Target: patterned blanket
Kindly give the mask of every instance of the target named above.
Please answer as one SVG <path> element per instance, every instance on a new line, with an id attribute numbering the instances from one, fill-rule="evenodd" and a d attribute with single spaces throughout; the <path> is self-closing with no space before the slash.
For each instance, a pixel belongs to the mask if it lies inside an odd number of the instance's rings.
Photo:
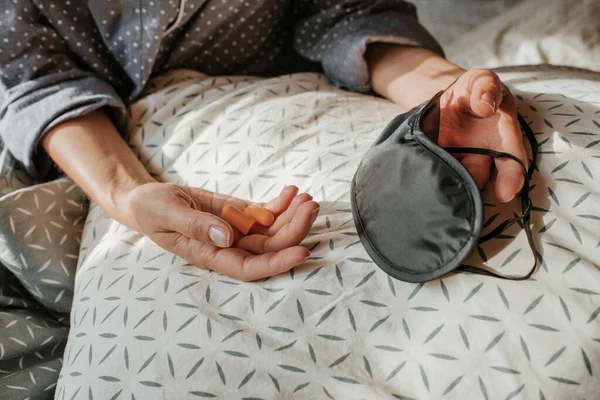
<path id="1" fill-rule="evenodd" d="M 574 71 L 527 69 L 501 74 L 517 96 L 520 111 L 531 125 L 540 143 L 539 172 L 534 175 L 532 198 L 536 207 L 533 227 L 543 265 L 531 281 L 508 282 L 467 274 L 453 275 L 423 285 L 393 281 L 373 265 L 358 242 L 349 209 L 348 184 L 361 156 L 388 121 L 401 110 L 383 100 L 338 91 L 316 74 L 301 74 L 265 80 L 250 78 L 212 78 L 185 71 L 157 78 L 147 96 L 131 107 L 130 145 L 157 179 L 193 185 L 258 201 L 270 197 L 285 184 L 295 183 L 322 203 L 322 213 L 305 243 L 314 253 L 306 264 L 283 275 L 255 283 L 244 283 L 192 267 L 107 217 L 95 203 L 89 209 L 82 193 L 66 178 L 38 185 L 28 180 L 3 151 L 0 212 L 0 390 L 0 399 L 49 398 L 69 399 L 110 398 L 308 398 L 497 399 L 592 398 L 599 392 L 600 346 L 600 240 L 597 180 L 600 175 L 600 81 L 597 75 Z M 468 262 L 516 273 L 527 270 L 532 261 L 523 232 L 516 226 L 501 237 L 480 247 Z M 486 190 L 486 229 L 518 211 L 518 204 L 499 205 Z"/>

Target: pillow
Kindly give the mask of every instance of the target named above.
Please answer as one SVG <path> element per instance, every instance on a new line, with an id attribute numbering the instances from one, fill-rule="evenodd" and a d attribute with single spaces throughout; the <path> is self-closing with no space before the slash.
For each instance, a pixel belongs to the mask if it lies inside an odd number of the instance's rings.
<path id="1" fill-rule="evenodd" d="M 336 90 L 318 74 L 298 74 L 266 79 L 244 77 L 214 78 L 188 72 L 171 74 L 154 81 L 155 91 L 132 106 L 130 145 L 147 168 L 161 180 L 192 185 L 257 201 L 273 196 L 286 184 L 297 184 L 321 202 L 321 214 L 304 244 L 313 251 L 308 262 L 282 275 L 254 283 L 240 282 L 215 273 L 199 270 L 111 220 L 93 204 L 83 234 L 69 339 L 56 398 L 335 398 L 450 398 L 593 398 L 600 392 L 598 332 L 600 317 L 600 242 L 597 180 L 600 175 L 599 108 L 600 80 L 596 74 L 550 69 L 522 69 L 500 74 L 516 95 L 518 106 L 540 141 L 539 170 L 532 180 L 533 228 L 543 265 L 530 281 L 512 282 L 469 274 L 453 275 L 421 285 L 394 281 L 373 264 L 359 242 L 352 220 L 349 198 L 350 181 L 363 154 L 400 108 L 381 99 Z M 506 274 L 527 272 L 532 262 L 525 235 L 516 224 L 496 239 L 479 246 L 467 263 L 479 265 L 486 263 Z M 486 230 L 521 210 L 518 201 L 499 205 L 489 187 L 484 193 Z"/>

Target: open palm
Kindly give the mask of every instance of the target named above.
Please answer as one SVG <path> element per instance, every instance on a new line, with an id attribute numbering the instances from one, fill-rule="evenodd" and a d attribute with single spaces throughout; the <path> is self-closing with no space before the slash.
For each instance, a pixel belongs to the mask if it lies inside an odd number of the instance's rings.
<path id="1" fill-rule="evenodd" d="M 319 206 L 308 193 L 298 194 L 298 188 L 294 186 L 285 187 L 280 195 L 262 206 L 275 215 L 276 219 L 270 228 L 259 227 L 253 228 L 249 235 L 244 236 L 222 219 L 221 211 L 226 204 L 243 210 L 249 204 L 239 198 L 217 194 L 201 189 L 157 182 L 140 186 L 132 195 L 130 203 L 140 232 L 146 235 L 160 246 L 200 268 L 213 270 L 241 280 L 249 281 L 271 276 L 284 272 L 303 262 L 310 254 L 307 249 L 299 245 L 308 233 L 318 214 Z"/>

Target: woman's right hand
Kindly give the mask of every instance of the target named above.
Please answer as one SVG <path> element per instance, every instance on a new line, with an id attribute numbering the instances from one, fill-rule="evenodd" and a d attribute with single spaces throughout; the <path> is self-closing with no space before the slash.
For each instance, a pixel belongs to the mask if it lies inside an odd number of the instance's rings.
<path id="1" fill-rule="evenodd" d="M 280 195 L 263 206 L 277 217 L 275 223 L 269 228 L 255 228 L 248 236 L 243 236 L 220 218 L 222 207 L 229 204 L 242 210 L 248 203 L 236 198 L 217 194 L 201 189 L 156 182 L 121 137 L 109 118 L 101 111 L 96 111 L 64 122 L 51 129 L 42 140 L 44 148 L 57 165 L 72 179 L 109 215 L 121 223 L 145 235 L 165 249 L 172 252 L 200 268 L 213 270 L 238 279 L 249 281 L 280 274 L 303 262 L 311 253 L 299 245 L 306 236 L 317 216 L 319 205 L 306 193 L 298 194 L 298 188 L 291 186 L 284 188 Z"/>
<path id="2" fill-rule="evenodd" d="M 298 194 L 298 187 L 286 186 L 278 196 L 262 206 L 277 218 L 270 228 L 253 228 L 249 235 L 244 236 L 221 218 L 221 210 L 227 204 L 242 210 L 250 203 L 237 198 L 217 194 L 201 189 L 165 183 L 154 182 L 144 184 L 133 189 L 121 203 L 126 207 L 125 213 L 129 214 L 129 225 L 148 237 L 163 248 L 179 256 L 199 268 L 212 270 L 240 280 L 251 281 L 283 273 L 306 260 L 311 253 L 299 244 L 307 235 L 318 214 L 319 206 L 307 193 Z"/>

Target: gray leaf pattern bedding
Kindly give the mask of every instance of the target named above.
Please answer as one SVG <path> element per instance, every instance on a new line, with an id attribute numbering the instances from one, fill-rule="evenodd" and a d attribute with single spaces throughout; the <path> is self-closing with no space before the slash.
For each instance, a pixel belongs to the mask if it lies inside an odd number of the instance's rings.
<path id="1" fill-rule="evenodd" d="M 418 285 L 394 281 L 375 267 L 361 247 L 352 222 L 348 197 L 349 182 L 362 154 L 386 124 L 399 110 L 385 101 L 335 90 L 318 74 L 301 74 L 266 80 L 251 78 L 212 78 L 184 71 L 156 79 L 147 97 L 132 106 L 130 145 L 154 176 L 259 201 L 271 197 L 285 184 L 296 184 L 322 202 L 321 215 L 305 244 L 314 252 L 306 264 L 283 275 L 255 283 L 243 283 L 193 267 L 111 220 L 93 203 L 83 229 L 75 294 L 68 290 L 75 261 L 65 255 L 77 250 L 85 209 L 82 196 L 67 179 L 15 192 L 1 200 L 14 203 L 2 217 L 2 238 L 16 249 L 1 261 L 23 279 L 27 271 L 26 291 L 15 278 L 0 295 L 35 314 L 18 319 L 13 309 L 1 302 L 0 323 L 0 345 L 14 350 L 0 355 L 0 398 L 46 398 L 54 389 L 66 332 L 63 302 L 74 298 L 70 335 L 55 396 L 60 399 L 191 398 L 262 398 L 541 399 L 594 398 L 600 391 L 600 241 L 597 180 L 600 173 L 600 84 L 596 74 L 538 70 L 502 74 L 517 96 L 519 107 L 540 141 L 541 160 L 533 183 L 534 225 L 543 266 L 531 281 L 517 283 L 464 274 Z M 468 262 L 489 265 L 506 273 L 522 272 L 532 262 L 523 233 L 515 226 L 502 237 L 480 247 Z M 485 191 L 487 229 L 518 211 L 518 204 L 500 205 Z M 38 356 L 21 358 L 52 337 L 43 355 L 49 369 Z M 4 334 L 17 327 L 13 337 L 31 346 L 29 351 Z M 38 212 L 52 205 L 52 217 L 40 218 Z M 19 206 L 30 213 L 16 212 L 14 196 L 21 194 Z M 3 220 L 13 215 L 14 228 Z M 65 286 L 47 283 L 55 279 Z"/>
<path id="2" fill-rule="evenodd" d="M 37 185 L 18 167 L 10 154 L 0 145 L 0 193 L 4 195 L 0 199 L 0 399 L 36 399 L 51 398 L 54 394 L 69 330 L 68 321 L 73 295 L 73 289 L 79 244 L 87 207 L 81 193 L 70 180 L 64 179 Z"/>

